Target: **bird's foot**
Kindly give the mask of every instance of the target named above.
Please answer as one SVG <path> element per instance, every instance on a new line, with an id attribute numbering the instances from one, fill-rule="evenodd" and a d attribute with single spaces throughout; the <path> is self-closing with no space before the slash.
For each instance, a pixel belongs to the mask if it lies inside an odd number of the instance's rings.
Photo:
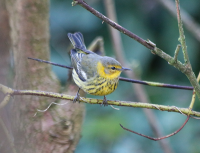
<path id="1" fill-rule="evenodd" d="M 106 106 L 108 106 L 107 100 L 105 96 L 104 97 L 103 101 L 101 105 L 102 106 L 103 104 L 104 108 Z"/>
<path id="2" fill-rule="evenodd" d="M 73 103 L 77 103 L 75 102 L 78 101 L 80 103 L 79 99 L 80 101 L 80 95 L 81 94 L 77 93 L 73 101 Z"/>

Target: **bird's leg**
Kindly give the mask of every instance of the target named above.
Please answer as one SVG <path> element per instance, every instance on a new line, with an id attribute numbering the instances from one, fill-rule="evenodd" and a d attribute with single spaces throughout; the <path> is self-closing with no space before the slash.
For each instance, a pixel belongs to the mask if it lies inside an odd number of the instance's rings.
<path id="1" fill-rule="evenodd" d="M 80 96 L 79 92 L 80 88 L 79 88 L 77 93 L 73 101 L 74 104 L 77 100 L 80 104 L 79 98 L 80 100 Z"/>
<path id="2" fill-rule="evenodd" d="M 103 101 L 101 105 L 101 106 L 104 105 L 104 106 L 108 106 L 107 100 L 105 96 L 104 97 Z"/>

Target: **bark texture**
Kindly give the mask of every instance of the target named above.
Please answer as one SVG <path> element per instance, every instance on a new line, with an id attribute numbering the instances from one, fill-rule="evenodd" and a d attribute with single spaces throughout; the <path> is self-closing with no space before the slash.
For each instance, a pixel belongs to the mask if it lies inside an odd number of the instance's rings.
<path id="1" fill-rule="evenodd" d="M 74 104 L 69 101 L 66 105 L 60 106 L 55 105 L 43 113 L 39 112 L 34 116 L 38 108 L 39 109 L 44 109 L 52 102 L 61 102 L 57 100 L 48 98 L 31 96 L 15 96 L 12 102 L 13 109 L 12 110 L 13 117 L 12 124 L 12 131 L 16 152 L 33 153 L 37 152 L 46 153 L 52 152 L 59 153 L 65 152 L 70 153 L 74 151 L 79 140 L 82 122 L 84 114 L 84 106 L 81 104 Z M 41 0 L 37 1 L 33 0 L 7 0 L 7 7 L 10 17 L 9 21 L 11 29 L 11 34 L 12 50 L 14 58 L 14 68 L 15 72 L 14 87 L 16 89 L 43 90 L 45 91 L 60 92 L 61 88 L 59 83 L 54 74 L 52 73 L 49 65 L 26 59 L 28 57 L 32 57 L 49 60 L 49 0 Z M 77 87 L 70 83 L 66 92 L 75 95 Z"/>
<path id="2" fill-rule="evenodd" d="M 6 9 L 5 4 L 6 0 L 0 0 L 0 83 L 4 84 L 2 85 L 6 85 L 10 86 L 11 83 L 8 84 L 11 75 L 9 75 L 10 69 L 9 47 L 10 40 L 9 37 L 9 28 L 8 17 L 8 13 Z M 0 140 L 1 144 L 3 144 L 0 148 L 0 152 L 11 152 L 11 148 L 10 150 L 5 144 L 9 144 L 9 140 L 6 138 L 6 134 L 4 130 L 2 130 L 4 125 L 5 126 L 6 126 L 8 131 L 10 131 L 9 114 L 9 107 L 7 104 L 7 106 L 0 110 L 0 123 L 2 123 L 5 125 L 0 124 Z M 2 101 L 5 95 L 1 92 L 0 93 L 0 101 Z"/>

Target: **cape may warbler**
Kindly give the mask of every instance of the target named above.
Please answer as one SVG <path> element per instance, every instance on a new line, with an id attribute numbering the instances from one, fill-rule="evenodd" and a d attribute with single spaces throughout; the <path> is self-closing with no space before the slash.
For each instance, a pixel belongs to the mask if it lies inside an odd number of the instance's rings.
<path id="1" fill-rule="evenodd" d="M 84 42 L 83 35 L 79 32 L 73 34 L 69 33 L 68 32 L 68 36 L 70 40 L 74 47 L 75 48 L 71 50 L 71 58 L 73 69 L 72 75 L 75 82 L 79 89 L 75 98 L 74 101 L 75 102 L 80 99 L 79 94 L 79 92 L 80 88 L 87 93 L 94 95 L 103 96 L 104 96 L 104 99 L 102 104 L 106 105 L 107 101 L 105 95 L 107 95 L 111 93 L 117 88 L 120 74 L 124 70 L 130 70 L 130 69 L 122 67 L 120 63 L 116 60 L 115 59 L 110 57 L 97 55 L 97 54 L 93 52 L 86 49 Z"/>

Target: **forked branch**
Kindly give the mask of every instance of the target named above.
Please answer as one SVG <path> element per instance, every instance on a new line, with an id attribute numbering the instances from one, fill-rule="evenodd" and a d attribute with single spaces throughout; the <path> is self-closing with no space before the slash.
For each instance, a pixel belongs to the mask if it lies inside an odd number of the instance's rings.
<path id="1" fill-rule="evenodd" d="M 126 29 L 118 24 L 114 22 L 90 6 L 85 2 L 82 0 L 73 0 L 72 4 L 73 6 L 77 4 L 78 4 L 102 20 L 110 25 L 114 28 L 118 30 L 128 36 L 132 38 L 144 46 L 152 51 L 152 53 L 153 53 L 159 56 L 165 60 L 169 63 L 187 76 L 190 82 L 195 89 L 197 95 L 200 100 L 200 86 L 197 82 L 194 73 L 188 64 L 184 64 L 177 60 L 177 62 L 173 62 L 174 60 L 174 58 L 167 54 L 163 51 L 150 43 L 147 43 L 150 41 L 146 41 L 135 34 Z M 180 10 L 179 13 L 178 17 L 180 17 Z M 175 1 L 179 4 L 178 0 Z M 183 43 L 180 44 L 183 45 L 185 44 Z M 182 48 L 186 48 L 183 46 L 182 46 Z M 180 36 L 182 35 L 180 32 Z M 184 34 L 183 32 L 183 35 L 185 38 Z M 184 57 L 186 57 L 185 54 Z M 182 37 L 181 39 L 183 40 Z M 180 26 L 178 27 L 180 28 Z M 180 31 L 182 30 L 178 30 Z M 182 27 L 182 24 L 181 25 Z"/>
<path id="2" fill-rule="evenodd" d="M 134 131 L 127 128 L 126 128 L 120 124 L 121 127 L 125 130 L 138 135 L 142 136 L 155 141 L 161 140 L 172 136 L 176 134 L 181 131 L 184 126 L 185 126 L 189 119 L 191 114 L 192 110 L 195 100 L 195 95 L 196 93 L 194 89 L 190 105 L 188 109 L 189 110 L 187 116 L 187 118 L 181 127 L 176 131 L 168 135 L 162 137 L 156 138 L 145 135 Z M 197 82 L 199 82 L 200 80 L 200 72 L 197 78 Z M 179 111 L 182 113 L 180 110 Z"/>

